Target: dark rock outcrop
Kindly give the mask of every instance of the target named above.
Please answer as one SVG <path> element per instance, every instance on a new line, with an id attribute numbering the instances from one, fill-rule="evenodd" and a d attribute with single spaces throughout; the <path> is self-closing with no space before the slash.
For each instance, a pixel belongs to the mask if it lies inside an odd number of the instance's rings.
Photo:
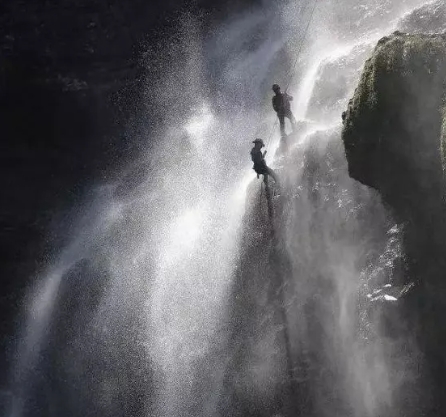
<path id="1" fill-rule="evenodd" d="M 396 33 L 392 36 L 381 40 L 375 50 L 373 57 L 367 61 L 358 87 L 345 115 L 343 137 L 351 176 L 361 182 L 379 190 L 385 199 L 401 213 L 412 210 L 420 199 L 426 199 L 433 204 L 438 203 L 442 188 L 442 158 L 440 153 L 443 115 L 443 84 L 446 74 L 446 36 L 436 36 L 408 35 Z"/>
<path id="2" fill-rule="evenodd" d="M 418 265 L 416 275 L 423 275 L 435 265 L 442 263 L 444 244 L 444 188 L 443 165 L 444 109 L 446 66 L 446 35 L 408 35 L 396 33 L 390 37 L 381 40 L 375 50 L 373 57 L 367 61 L 360 82 L 345 114 L 343 138 L 351 176 L 361 182 L 379 190 L 385 201 L 392 207 L 397 218 L 406 225 L 406 252 L 413 263 Z"/>
<path id="3" fill-rule="evenodd" d="M 403 249 L 407 264 L 406 284 L 413 281 L 412 289 L 405 297 L 403 312 L 422 352 L 423 361 L 416 387 L 424 393 L 423 415 L 443 415 L 446 411 L 446 402 L 443 394 L 446 387 L 446 361 L 444 355 L 446 340 L 442 324 L 446 310 L 445 288 L 446 214 L 444 200 L 444 156 L 445 124 L 446 35 L 409 35 L 397 32 L 380 40 L 371 58 L 367 61 L 359 84 L 343 118 L 344 122 L 343 137 L 350 175 L 357 180 L 378 190 L 386 203 L 390 206 L 403 231 Z"/>

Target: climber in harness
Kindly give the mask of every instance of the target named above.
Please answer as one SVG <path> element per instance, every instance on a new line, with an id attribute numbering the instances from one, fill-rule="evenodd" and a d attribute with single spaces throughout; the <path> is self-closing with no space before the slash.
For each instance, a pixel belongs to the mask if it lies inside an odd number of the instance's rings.
<path id="1" fill-rule="evenodd" d="M 285 117 L 289 119 L 293 127 L 293 131 L 296 123 L 294 116 L 292 113 L 290 103 L 294 98 L 286 93 L 287 92 L 282 93 L 279 84 L 275 84 L 271 87 L 275 94 L 272 99 L 272 104 L 273 108 L 276 112 L 279 119 L 281 136 L 285 136 Z"/>
<path id="2" fill-rule="evenodd" d="M 278 180 L 277 176 L 273 170 L 267 166 L 264 158 L 267 151 L 264 151 L 262 154 L 261 148 L 265 146 L 263 140 L 257 137 L 253 142 L 254 146 L 251 151 L 251 157 L 254 164 L 253 168 L 256 173 L 259 179 L 259 175 L 263 175 L 265 184 L 268 185 L 268 176 L 271 176 L 274 180 L 276 184 L 278 184 Z"/>

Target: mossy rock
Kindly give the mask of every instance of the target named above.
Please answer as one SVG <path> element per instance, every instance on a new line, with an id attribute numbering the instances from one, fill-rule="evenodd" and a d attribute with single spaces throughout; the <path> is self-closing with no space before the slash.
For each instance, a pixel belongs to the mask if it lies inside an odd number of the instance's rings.
<path id="1" fill-rule="evenodd" d="M 406 264 L 406 284 L 414 284 L 412 290 L 400 299 L 401 319 L 406 320 L 423 358 L 421 372 L 418 376 L 417 389 L 421 394 L 416 404 L 418 409 L 413 415 L 445 415 L 446 403 L 444 398 L 446 361 L 444 353 L 446 348 L 446 338 L 441 336 L 446 312 L 445 290 L 446 246 L 446 211 L 444 202 L 446 155 L 446 35 L 408 35 L 401 33 L 396 33 L 380 40 L 372 56 L 366 63 L 359 84 L 344 116 L 343 137 L 350 175 L 365 184 L 378 189 L 384 200 L 391 207 L 396 220 L 402 227 L 402 248 Z M 401 391 L 402 398 L 409 391 L 411 399 L 414 393 L 405 389 Z"/>
<path id="2" fill-rule="evenodd" d="M 403 210 L 416 206 L 418 201 L 427 199 L 431 202 L 442 194 L 444 161 L 446 155 L 444 142 L 446 134 L 445 117 L 446 35 L 411 35 L 395 32 L 394 34 L 379 41 L 372 56 L 366 63 L 358 86 L 344 116 L 343 139 L 351 176 L 363 183 L 379 190 L 387 202 Z"/>

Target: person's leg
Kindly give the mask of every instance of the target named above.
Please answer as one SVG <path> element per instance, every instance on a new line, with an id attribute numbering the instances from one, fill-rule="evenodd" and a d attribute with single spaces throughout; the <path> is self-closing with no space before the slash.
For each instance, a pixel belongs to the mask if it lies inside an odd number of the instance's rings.
<path id="1" fill-rule="evenodd" d="M 280 131 L 281 135 L 284 135 L 285 133 L 285 115 L 281 114 L 278 114 L 279 121 L 280 127 Z"/>
<path id="2" fill-rule="evenodd" d="M 286 116 L 290 121 L 292 125 L 293 131 L 295 130 L 296 122 L 296 120 L 293 114 L 290 109 L 290 111 L 287 112 Z"/>
<path id="3" fill-rule="evenodd" d="M 279 184 L 278 178 L 276 174 L 271 168 L 267 167 L 267 174 L 264 175 L 264 179 L 267 180 L 267 176 L 270 175 L 274 180 L 276 184 Z"/>

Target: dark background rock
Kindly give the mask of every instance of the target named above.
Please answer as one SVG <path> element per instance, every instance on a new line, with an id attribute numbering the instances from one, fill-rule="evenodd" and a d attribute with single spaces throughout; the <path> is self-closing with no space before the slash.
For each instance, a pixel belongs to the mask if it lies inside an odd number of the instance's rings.
<path id="1" fill-rule="evenodd" d="M 142 52 L 148 49 L 153 56 L 162 54 L 183 12 L 202 15 L 204 31 L 229 14 L 259 2 L 255 0 L 179 1 L 150 2 L 143 0 L 46 1 L 33 3 L 19 0 L 3 0 L 0 6 L 0 95 L 1 159 L 0 186 L 2 190 L 0 217 L 1 284 L 0 291 L 0 368 L 6 370 L 14 348 L 13 339 L 26 286 L 49 259 L 52 250 L 63 244 L 67 236 L 55 227 L 70 209 L 80 203 L 95 182 L 106 181 L 138 153 L 141 126 L 148 121 L 141 102 L 146 70 L 141 59 Z M 0 387 L 5 383 L 7 372 L 2 372 Z"/>

